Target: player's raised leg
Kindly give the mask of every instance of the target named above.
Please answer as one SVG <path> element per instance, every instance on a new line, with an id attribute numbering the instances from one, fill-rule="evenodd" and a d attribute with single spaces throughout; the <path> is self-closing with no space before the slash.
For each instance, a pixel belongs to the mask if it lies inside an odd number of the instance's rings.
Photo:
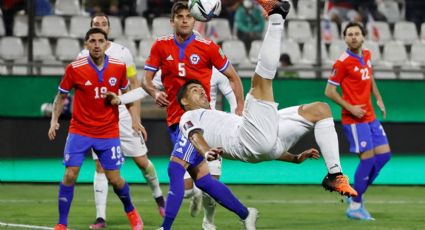
<path id="1" fill-rule="evenodd" d="M 268 27 L 259 53 L 258 60 L 254 75 L 252 79 L 251 86 L 250 95 L 259 100 L 274 102 L 272 87 L 272 81 L 276 73 L 279 61 L 281 40 L 284 24 L 284 20 L 290 9 L 290 5 L 288 1 L 278 0 L 280 1 L 258 1 L 267 12 L 269 16 Z"/>

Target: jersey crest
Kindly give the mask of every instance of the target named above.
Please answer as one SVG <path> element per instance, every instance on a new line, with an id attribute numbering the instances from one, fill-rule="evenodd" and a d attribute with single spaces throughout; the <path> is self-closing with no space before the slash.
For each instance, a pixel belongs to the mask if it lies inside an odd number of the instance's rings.
<path id="1" fill-rule="evenodd" d="M 201 59 L 199 55 L 197 54 L 192 54 L 190 57 L 190 62 L 195 65 L 198 64 Z"/>
<path id="2" fill-rule="evenodd" d="M 110 85 L 111 86 L 115 86 L 117 82 L 117 78 L 113 76 L 112 75 L 108 81 Z"/>

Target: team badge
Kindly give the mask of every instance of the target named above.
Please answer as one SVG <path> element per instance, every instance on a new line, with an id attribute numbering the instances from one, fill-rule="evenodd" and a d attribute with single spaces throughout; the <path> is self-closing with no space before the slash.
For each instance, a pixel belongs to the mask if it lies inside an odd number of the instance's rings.
<path id="1" fill-rule="evenodd" d="M 199 55 L 195 54 L 192 54 L 190 57 L 190 62 L 193 64 L 199 64 L 197 63 L 201 60 L 200 59 Z"/>
<path id="2" fill-rule="evenodd" d="M 70 155 L 69 154 L 65 154 L 64 158 L 65 162 L 68 162 L 70 158 Z"/>
<path id="3" fill-rule="evenodd" d="M 365 148 L 367 146 L 367 142 L 365 141 L 363 141 L 360 143 L 361 147 Z"/>
<path id="4" fill-rule="evenodd" d="M 187 130 L 193 127 L 193 123 L 191 121 L 187 121 L 184 125 L 185 126 L 183 126 L 185 130 Z"/>
<path id="5" fill-rule="evenodd" d="M 108 82 L 109 82 L 110 86 L 115 86 L 117 82 L 117 78 L 113 77 L 111 77 Z"/>
<path id="6" fill-rule="evenodd" d="M 367 61 L 367 65 L 370 69 L 372 67 L 371 64 L 370 60 Z"/>

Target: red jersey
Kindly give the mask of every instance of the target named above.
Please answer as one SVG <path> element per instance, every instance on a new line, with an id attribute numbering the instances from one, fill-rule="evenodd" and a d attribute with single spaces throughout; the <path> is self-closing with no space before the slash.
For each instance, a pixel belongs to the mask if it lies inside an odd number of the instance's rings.
<path id="1" fill-rule="evenodd" d="M 372 82 L 371 52 L 367 49 L 362 49 L 363 55 L 361 57 L 347 49 L 338 59 L 333 66 L 333 71 L 328 81 L 331 85 L 341 86 L 343 99 L 353 105 L 366 104 L 363 108 L 366 112 L 364 116 L 360 119 L 351 114 L 351 113 L 343 108 L 342 111 L 342 123 L 345 124 L 361 123 L 370 122 L 376 119 L 371 100 Z"/>
<path id="2" fill-rule="evenodd" d="M 210 100 L 210 83 L 213 66 L 221 72 L 225 71 L 229 64 L 228 60 L 218 45 L 212 41 L 193 35 L 182 44 L 178 43 L 174 35 L 169 35 L 157 39 L 151 49 L 149 58 L 146 61 L 144 69 L 147 71 L 157 72 L 160 68 L 162 72 L 161 78 L 164 88 L 170 102 L 167 108 L 167 126 L 179 123 L 181 117 L 184 112 L 177 101 L 177 93 L 187 80 L 195 79 L 201 82 Z"/>
<path id="3" fill-rule="evenodd" d="M 105 55 L 105 62 L 103 67 L 100 71 L 88 56 L 77 60 L 68 65 L 65 71 L 65 74 L 59 86 L 60 93 L 69 93 L 73 87 L 75 90 L 73 104 L 73 111 L 70 126 L 68 132 L 96 138 L 114 138 L 119 137 L 119 128 L 118 121 L 119 119 L 117 106 L 105 105 L 105 99 L 101 93 L 112 92 L 118 94 L 119 90 L 128 88 L 128 81 L 126 77 L 126 68 L 125 64 L 115 59 L 109 57 Z"/>

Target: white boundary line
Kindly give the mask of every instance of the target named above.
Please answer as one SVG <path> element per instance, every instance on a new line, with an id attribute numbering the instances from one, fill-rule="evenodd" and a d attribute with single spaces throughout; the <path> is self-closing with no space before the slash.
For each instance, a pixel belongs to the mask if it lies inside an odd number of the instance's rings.
<path id="1" fill-rule="evenodd" d="M 10 228 L 17 227 L 21 228 L 36 229 L 53 230 L 55 229 L 51 227 L 40 226 L 30 225 L 19 224 L 9 223 L 0 222 L 0 226 L 7 227 L 12 227 Z"/>

